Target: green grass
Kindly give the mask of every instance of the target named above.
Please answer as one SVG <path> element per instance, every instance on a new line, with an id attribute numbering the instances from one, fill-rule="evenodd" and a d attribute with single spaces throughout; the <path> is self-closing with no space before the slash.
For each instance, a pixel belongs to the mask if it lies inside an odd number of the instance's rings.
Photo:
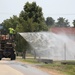
<path id="1" fill-rule="evenodd" d="M 18 61 L 26 62 L 32 64 L 40 64 L 40 62 L 39 62 L 33 58 L 21 59 L 23 58 L 17 58 Z"/>
<path id="2" fill-rule="evenodd" d="M 52 63 L 54 64 L 46 64 L 39 66 L 43 68 L 53 69 L 59 71 L 68 75 L 75 75 L 75 65 L 68 65 L 58 64 Z"/>
<path id="3" fill-rule="evenodd" d="M 69 64 L 71 65 L 66 64 L 66 65 L 60 63 L 62 62 L 55 62 L 52 64 L 46 64 L 39 66 L 44 68 L 53 69 L 59 71 L 68 75 L 75 75 L 75 65 Z M 75 61 L 74 60 L 74 62 L 75 62 Z"/>
<path id="4" fill-rule="evenodd" d="M 66 65 L 60 63 L 62 62 L 55 62 L 51 64 L 46 64 L 39 62 L 36 60 L 32 58 L 24 59 L 20 59 L 22 58 L 16 60 L 20 61 L 25 62 L 32 64 L 41 64 L 37 66 L 44 68 L 51 69 L 52 69 L 62 72 L 63 74 L 70 75 L 75 75 L 75 65 L 69 64 L 71 65 L 66 64 Z"/>

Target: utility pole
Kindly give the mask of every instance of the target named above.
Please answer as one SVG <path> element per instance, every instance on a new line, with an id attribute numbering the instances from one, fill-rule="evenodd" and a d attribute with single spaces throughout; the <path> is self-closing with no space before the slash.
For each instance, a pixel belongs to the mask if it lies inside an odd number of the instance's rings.
<path id="1" fill-rule="evenodd" d="M 66 43 L 64 43 L 64 59 L 66 62 Z"/>

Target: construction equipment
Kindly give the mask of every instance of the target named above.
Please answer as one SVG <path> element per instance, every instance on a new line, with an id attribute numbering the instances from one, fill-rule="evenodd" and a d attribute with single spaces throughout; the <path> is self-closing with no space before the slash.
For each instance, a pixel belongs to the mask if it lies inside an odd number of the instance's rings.
<path id="1" fill-rule="evenodd" d="M 14 44 L 13 39 L 9 39 L 9 35 L 8 35 L 4 33 L 6 32 L 2 33 L 3 32 L 3 28 L 0 24 L 0 60 L 3 58 L 10 58 L 11 60 L 15 60 L 16 59 L 15 46 L 15 42 Z"/>

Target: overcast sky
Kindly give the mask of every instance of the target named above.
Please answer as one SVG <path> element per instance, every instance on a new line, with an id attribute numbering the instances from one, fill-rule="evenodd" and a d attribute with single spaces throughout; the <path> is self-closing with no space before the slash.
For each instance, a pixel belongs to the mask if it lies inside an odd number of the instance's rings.
<path id="1" fill-rule="evenodd" d="M 8 19 L 14 15 L 17 15 L 17 17 L 22 10 L 23 10 L 23 7 L 27 1 L 31 2 L 35 1 L 37 4 L 38 5 L 41 7 L 42 7 L 43 11 L 43 15 L 45 18 L 48 17 L 53 17 L 53 19 L 57 20 L 57 18 L 61 17 L 65 17 L 63 18 L 68 19 L 71 24 L 72 24 L 72 23 L 75 18 L 75 0 L 0 0 L 0 23 L 4 22 L 3 21 L 3 20 Z"/>

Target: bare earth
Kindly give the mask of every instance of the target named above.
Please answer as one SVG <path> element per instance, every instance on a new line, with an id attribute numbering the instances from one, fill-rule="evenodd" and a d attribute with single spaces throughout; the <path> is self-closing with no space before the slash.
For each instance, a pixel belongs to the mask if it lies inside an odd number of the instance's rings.
<path id="1" fill-rule="evenodd" d="M 7 62 L 5 61 L 0 61 L 0 75 L 24 75 L 22 73 L 12 68 L 6 64 L 3 64 Z"/>
<path id="2" fill-rule="evenodd" d="M 38 67 L 36 68 L 40 68 L 39 69 L 46 72 L 52 75 L 66 75 L 61 73 L 60 72 L 55 70 L 49 69 Z"/>

